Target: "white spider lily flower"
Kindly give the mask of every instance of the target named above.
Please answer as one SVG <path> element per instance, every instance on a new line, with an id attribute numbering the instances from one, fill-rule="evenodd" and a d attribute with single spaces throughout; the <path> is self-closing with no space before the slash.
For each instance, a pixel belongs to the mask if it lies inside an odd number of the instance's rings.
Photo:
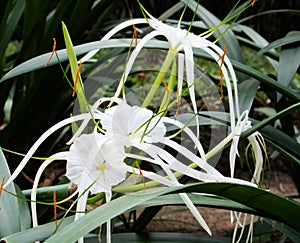
<path id="1" fill-rule="evenodd" d="M 213 181 L 222 182 L 230 182 L 253 186 L 253 183 L 238 179 L 225 177 L 214 168 L 208 164 L 205 157 L 205 153 L 199 141 L 192 131 L 182 123 L 173 119 L 156 115 L 148 109 L 135 106 L 131 106 L 124 102 L 106 110 L 101 121 L 102 127 L 107 136 L 111 136 L 117 146 L 132 146 L 148 154 L 150 158 L 139 156 L 128 152 L 126 156 L 130 158 L 141 159 L 141 160 L 159 165 L 174 184 L 175 185 L 180 185 L 174 176 L 172 171 L 176 171 L 189 176 L 200 181 L 209 182 Z M 183 146 L 171 140 L 173 136 L 165 137 L 166 129 L 163 123 L 171 123 L 186 132 L 195 144 L 201 156 L 200 158 Z M 191 161 L 196 163 L 200 167 L 207 172 L 196 171 L 178 160 L 164 149 L 156 145 L 157 142 L 171 147 Z M 190 206 L 192 203 L 186 194 L 180 194 L 181 197 L 200 224 L 210 235 L 211 233 L 206 223 L 195 207 Z"/>
<path id="2" fill-rule="evenodd" d="M 237 87 L 237 81 L 236 76 L 230 61 L 221 48 L 214 43 L 203 37 L 194 34 L 180 27 L 180 21 L 177 26 L 178 27 L 171 26 L 164 23 L 155 18 L 144 10 L 149 17 L 146 19 L 133 19 L 122 23 L 114 28 L 105 35 L 102 40 L 106 40 L 110 38 L 121 30 L 135 23 L 135 25 L 148 23 L 153 29 L 153 31 L 146 35 L 140 40 L 131 54 L 126 66 L 118 87 L 114 97 L 118 97 L 120 94 L 135 61 L 138 55 L 147 42 L 158 36 L 163 36 L 168 40 L 169 46 L 169 50 L 168 55 L 162 67 L 161 72 L 167 72 L 176 55 L 183 50 L 184 56 L 184 63 L 182 59 L 179 61 L 178 74 L 179 79 L 178 86 L 178 91 L 182 91 L 182 79 L 184 70 L 183 66 L 185 61 L 185 66 L 188 86 L 192 104 L 196 115 L 198 108 L 197 110 L 194 88 L 194 65 L 193 48 L 198 48 L 204 51 L 211 56 L 216 61 L 220 68 L 225 81 L 228 93 L 230 113 L 231 113 L 231 126 L 235 128 L 235 116 L 239 117 L 239 113 Z M 90 52 L 84 57 L 83 56 L 82 61 L 87 61 L 100 50 L 95 50 Z M 234 89 L 234 97 L 235 101 L 233 103 L 232 84 Z M 158 87 L 161 81 L 158 77 L 158 84 L 154 84 Z"/>
<path id="3" fill-rule="evenodd" d="M 126 157 L 123 150 L 113 144 L 111 139 L 99 133 L 95 130 L 92 134 L 84 134 L 74 141 L 70 148 L 67 160 L 66 176 L 68 177 L 70 181 L 77 185 L 79 192 L 83 192 L 87 187 L 91 193 L 95 194 L 101 192 L 108 194 L 108 198 L 111 198 L 111 191 L 112 187 L 118 184 L 126 179 L 127 168 L 123 162 Z"/>
<path id="4" fill-rule="evenodd" d="M 96 129 L 92 134 L 84 134 L 76 139 L 71 146 L 67 159 L 66 175 L 70 181 L 77 185 L 78 191 L 80 197 L 77 204 L 75 219 L 76 220 L 85 214 L 81 213 L 84 212 L 86 207 L 86 202 L 89 192 L 94 194 L 104 192 L 107 203 L 111 200 L 112 194 L 112 187 L 119 184 L 125 180 L 126 178 L 127 167 L 124 162 L 125 156 L 124 151 L 120 150 L 120 147 L 115 147 L 111 140 L 103 135 L 98 133 Z M 110 219 L 107 222 L 107 242 L 111 242 L 111 230 Z M 79 238 L 79 242 L 83 242 L 83 238 Z"/>
<path id="5" fill-rule="evenodd" d="M 156 143 L 160 143 L 168 145 L 180 153 L 196 162 L 199 167 L 204 169 L 208 174 L 221 175 L 217 170 L 208 164 L 205 158 L 205 153 L 201 144 L 192 131 L 182 123 L 173 119 L 159 116 L 148 109 L 129 105 L 125 101 L 111 108 L 105 110 L 101 123 L 106 135 L 111 136 L 115 142 L 117 146 L 125 146 L 127 147 L 132 146 L 136 147 L 142 151 L 153 151 L 152 156 L 155 154 L 159 156 L 167 151 L 152 144 Z M 173 136 L 167 137 L 165 136 L 166 130 L 164 123 L 171 123 L 186 132 L 195 144 L 202 158 L 200 158 L 184 147 L 172 141 Z"/>
<path id="6" fill-rule="evenodd" d="M 174 119 L 166 117 L 162 117 L 154 113 L 148 109 L 129 105 L 125 102 L 120 101 L 117 105 L 105 110 L 101 120 L 102 129 L 106 136 L 110 137 L 114 142 L 114 146 L 119 147 L 121 151 L 123 148 L 132 146 L 148 154 L 156 164 L 160 165 L 167 175 L 171 178 L 170 168 L 183 174 L 185 174 L 202 181 L 234 182 L 253 186 L 253 182 L 248 182 L 241 180 L 225 177 L 217 170 L 206 161 L 206 155 L 200 142 L 192 131 L 184 124 Z M 175 135 L 166 136 L 166 131 L 165 122 L 176 126 L 188 135 L 195 145 L 198 150 L 200 157 L 195 154 L 183 146 L 173 141 L 172 139 Z M 158 146 L 158 144 L 167 145 L 182 155 L 192 163 L 196 163 L 198 166 L 206 172 L 200 172 L 193 169 L 181 162 L 164 149 Z M 130 157 L 137 155 L 129 153 L 125 156 Z"/>
<path id="7" fill-rule="evenodd" d="M 75 139 L 73 144 L 71 145 L 70 150 L 66 152 L 62 152 L 52 155 L 50 159 L 45 161 L 40 167 L 35 177 L 31 197 L 31 208 L 34 228 L 38 225 L 36 211 L 36 194 L 38 183 L 43 172 L 47 166 L 55 160 L 67 160 L 67 168 L 66 175 L 70 180 L 72 182 L 77 185 L 77 191 L 70 196 L 72 197 L 77 194 L 79 198 L 77 203 L 75 219 L 76 220 L 84 215 L 87 199 L 90 192 L 94 194 L 101 192 L 105 192 L 106 201 L 109 202 L 112 196 L 112 187 L 121 183 L 126 179 L 126 173 L 130 173 L 141 174 L 148 179 L 156 181 L 165 186 L 171 186 L 180 185 L 177 180 L 173 181 L 152 172 L 137 169 L 127 165 L 124 162 L 126 155 L 123 147 L 119 146 L 115 146 L 115 144 L 111 137 L 98 133 L 96 129 L 90 134 L 83 134 Z M 111 241 L 110 236 L 111 238 L 110 219 L 107 223 L 107 242 Z M 83 238 L 80 238 L 78 242 L 83 242 Z"/>
<path id="8" fill-rule="evenodd" d="M 159 149 L 158 153 L 153 144 L 154 143 L 163 142 L 165 139 L 166 129 L 161 120 L 161 117 L 156 115 L 148 109 L 135 106 L 130 106 L 124 102 L 106 110 L 103 118 L 101 121 L 102 126 L 107 135 L 111 136 L 115 142 L 115 145 L 125 147 L 133 146 L 151 155 L 152 159 L 146 159 L 145 161 L 151 162 L 158 165 L 162 168 L 173 183 L 173 187 L 180 184 L 167 164 L 159 158 L 159 154 L 164 150 Z M 180 193 L 180 196 L 197 220 L 202 227 L 211 235 L 211 231 L 202 216 L 185 193 Z M 142 158 L 128 152 L 127 156 L 133 158 Z"/>
<path id="9" fill-rule="evenodd" d="M 176 55 L 178 54 L 178 65 L 177 69 L 178 83 L 178 97 L 182 96 L 181 95 L 184 76 L 184 70 L 186 75 L 187 84 L 189 88 L 189 93 L 193 108 L 195 114 L 198 112 L 196 102 L 194 88 L 194 64 L 193 49 L 199 48 L 208 54 L 216 61 L 219 66 L 221 73 L 226 84 L 229 106 L 231 133 L 238 136 L 243 130 L 241 124 L 236 126 L 236 120 L 241 121 L 241 117 L 240 113 L 237 84 L 237 79 L 232 65 L 224 50 L 214 43 L 208 40 L 206 36 L 198 36 L 180 27 L 180 21 L 176 27 L 166 24 L 155 18 L 144 9 L 142 10 L 148 15 L 148 19 L 133 19 L 126 22 L 122 23 L 114 28 L 105 35 L 104 39 L 108 39 L 121 30 L 135 23 L 135 25 L 148 23 L 153 29 L 153 31 L 144 36 L 137 44 L 131 54 L 126 65 L 125 69 L 114 97 L 119 96 L 135 61 L 140 52 L 148 41 L 158 36 L 164 36 L 167 40 L 169 44 L 169 51 L 165 61 L 161 68 L 161 72 L 167 72 Z M 235 168 L 235 157 L 238 153 L 233 151 L 237 151 L 238 139 L 233 139 L 233 144 L 230 155 L 230 171 L 231 177 L 233 177 Z M 91 52 L 82 59 L 87 60 L 99 50 L 97 50 Z M 197 128 L 197 139 L 199 136 L 199 120 L 195 116 Z M 158 87 L 161 81 L 158 77 L 154 82 L 158 82 L 154 86 Z M 151 100 L 155 92 L 154 92 L 148 94 L 150 98 L 146 100 Z"/>

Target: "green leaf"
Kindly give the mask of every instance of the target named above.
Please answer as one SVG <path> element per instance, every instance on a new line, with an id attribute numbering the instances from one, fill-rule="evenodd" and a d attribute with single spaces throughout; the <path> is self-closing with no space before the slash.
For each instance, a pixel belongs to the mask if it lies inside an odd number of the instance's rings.
<path id="1" fill-rule="evenodd" d="M 7 243 L 17 243 L 21 242 L 26 243 L 31 243 L 33 242 L 47 239 L 49 237 L 55 232 L 56 228 L 55 222 L 51 222 L 46 224 L 37 226 L 38 227 L 28 229 L 2 238 L 1 240 L 3 240 Z M 69 225 L 74 221 L 74 217 L 73 216 L 65 218 L 62 222 L 62 220 L 58 220 L 57 223 L 61 225 L 60 226 L 57 231 L 58 232 L 63 229 L 68 225 Z"/>
<path id="2" fill-rule="evenodd" d="M 232 60 L 232 63 L 235 69 L 244 73 L 256 79 L 272 89 L 274 89 L 289 98 L 295 101 L 300 101 L 300 97 L 291 90 L 283 85 L 279 83 L 275 80 L 244 64 Z M 120 48 L 129 47 L 132 40 L 130 39 L 112 39 L 104 41 L 98 41 L 76 46 L 74 48 L 77 56 L 84 54 L 92 50 L 106 48 Z M 29 60 L 21 64 L 13 69 L 4 76 L 0 81 L 0 83 L 8 79 L 37 69 L 44 68 L 44 63 L 48 60 L 51 53 L 47 53 Z M 145 46 L 147 48 L 159 48 L 168 49 L 168 43 L 165 41 L 150 40 Z M 57 52 L 59 57 L 62 62 L 68 60 L 68 58 L 66 50 L 61 50 Z M 212 58 L 207 54 L 200 50 L 194 50 L 195 54 L 208 60 L 212 60 Z M 54 57 L 48 66 L 53 65 L 59 63 Z"/>
<path id="3" fill-rule="evenodd" d="M 300 96 L 296 94 L 295 93 L 294 91 L 283 85 L 275 80 L 264 74 L 248 66 L 241 63 L 235 62 L 233 59 L 232 63 L 235 69 L 235 70 L 240 71 L 254 78 L 262 83 L 266 86 L 271 89 L 273 89 L 289 98 L 295 102 L 299 102 L 300 100 Z"/>
<path id="4" fill-rule="evenodd" d="M 248 79 L 238 84 L 239 101 L 240 111 L 241 113 L 246 110 L 250 110 L 251 107 L 255 97 L 257 90 L 259 86 L 259 82 L 253 79 Z"/>
<path id="5" fill-rule="evenodd" d="M 291 228 L 286 225 L 276 221 L 275 222 L 271 220 L 267 219 L 264 219 L 264 222 L 268 223 L 272 228 L 274 232 L 274 229 L 276 229 L 283 233 L 286 236 L 295 242 L 299 242 L 300 240 L 300 232 L 295 230 Z"/>
<path id="6" fill-rule="evenodd" d="M 194 204 L 198 206 L 210 207 L 215 208 L 231 210 L 249 213 L 253 214 L 257 213 L 256 211 L 251 208 L 244 205 L 236 202 L 232 200 L 227 199 L 223 197 L 212 195 L 197 195 L 189 193 L 187 194 L 193 203 Z M 185 204 L 182 200 L 182 198 L 178 195 L 180 194 L 169 194 L 167 195 L 163 195 L 149 200 L 137 206 L 140 207 L 149 207 L 163 205 L 178 205 L 185 206 Z"/>
<path id="7" fill-rule="evenodd" d="M 300 208 L 299 204 L 266 191 L 257 188 L 228 183 L 196 183 L 183 186 L 171 188 L 157 188 L 145 190 L 123 196 L 101 206 L 90 212 L 72 224 L 72 219 L 68 218 L 64 221 L 64 228 L 60 228 L 58 232 L 45 242 L 74 242 L 80 237 L 86 234 L 95 228 L 104 223 L 109 219 L 143 204 L 145 206 L 152 202 L 152 205 L 164 200 L 164 205 L 169 198 L 173 202 L 180 202 L 175 194 L 181 192 L 185 192 L 189 193 L 193 192 L 213 194 L 235 201 L 234 205 L 245 204 L 245 210 L 254 210 L 259 215 L 281 221 L 299 231 L 300 227 L 298 223 L 298 219 L 300 215 Z M 46 239 L 52 233 L 55 228 L 55 223 L 50 223 L 6 237 L 7 242 L 18 242 L 22 237 L 30 242 Z M 192 195 L 193 201 L 206 202 L 202 195 Z M 215 201 L 217 207 L 223 203 Z M 224 201 L 225 205 L 230 207 L 229 202 Z"/>
<path id="8" fill-rule="evenodd" d="M 296 111 L 300 109 L 300 102 L 297 103 L 283 110 L 272 116 L 267 118 L 262 121 L 257 123 L 251 128 L 244 132 L 243 132 L 241 137 L 247 137 L 254 132 L 259 130 L 272 122 L 273 122 L 279 119 L 292 112 Z"/>
<path id="9" fill-rule="evenodd" d="M 25 197 L 22 192 L 20 188 L 16 185 L 15 186 L 16 192 L 18 196 L 18 202 L 20 218 L 20 231 L 22 231 L 31 228 L 31 215 L 28 204 L 28 201 L 24 199 Z"/>
<path id="10" fill-rule="evenodd" d="M 18 200 L 17 197 L 14 196 L 10 194 L 3 190 L 2 191 L 0 198 L 0 236 L 3 237 L 20 231 L 21 227 L 20 226 L 20 220 Z M 6 160 L 2 151 L 0 147 L 0 176 L 1 182 L 4 177 L 7 179 L 11 176 Z M 16 192 L 13 184 L 11 184 L 5 189 L 12 193 L 16 195 Z"/>
<path id="11" fill-rule="evenodd" d="M 278 82 L 286 86 L 289 86 L 292 81 L 294 76 L 297 71 L 300 64 L 300 46 L 293 48 L 282 48 L 282 49 L 279 61 L 278 78 Z M 277 101 L 280 101 L 279 100 L 282 96 L 281 94 L 277 94 Z"/>
<path id="12" fill-rule="evenodd" d="M 52 40 L 53 37 L 55 37 L 55 33 L 56 33 L 61 24 L 61 20 L 66 18 L 64 16 L 68 14 L 68 13 L 72 7 L 72 3 L 74 4 L 72 0 L 66 0 L 62 1 L 59 1 L 57 4 L 55 9 L 53 9 L 53 12 L 47 16 L 47 21 L 45 26 L 44 43 L 47 43 Z"/>
<path id="13" fill-rule="evenodd" d="M 260 113 L 261 113 L 267 116 L 268 117 L 275 115 L 276 115 L 276 110 L 274 108 L 268 107 L 257 107 L 259 108 L 254 108 L 254 111 Z"/>
<path id="14" fill-rule="evenodd" d="M 133 39 L 111 39 L 109 40 L 92 42 L 80 45 L 73 47 L 77 57 L 78 56 L 84 54 L 92 50 L 98 49 L 113 48 L 120 48 L 129 47 Z M 46 67 L 44 65 L 49 58 L 52 53 L 47 53 L 42 55 L 41 55 L 24 62 L 13 69 L 1 78 L 0 83 L 10 78 L 36 70 L 41 69 Z M 145 46 L 149 48 L 161 48 L 168 49 L 168 42 L 163 41 L 150 40 Z M 56 51 L 61 62 L 68 60 L 68 55 L 66 49 Z M 48 66 L 50 66 L 58 63 L 58 61 L 54 56 Z"/>
<path id="15" fill-rule="evenodd" d="M 289 33 L 288 32 L 287 36 L 286 36 L 275 41 L 266 46 L 259 51 L 256 55 L 257 58 L 266 52 L 272 49 L 280 47 L 285 45 L 294 43 L 300 41 L 300 31 L 293 31 Z"/>
<path id="16" fill-rule="evenodd" d="M 13 34 L 22 14 L 24 10 L 25 6 L 25 1 L 10 1 L 11 3 L 13 2 L 14 4 L 11 10 L 9 4 L 6 5 L 6 12 L 10 14 L 7 14 L 7 19 L 2 19 L 1 28 L 0 49 L 0 57 L 2 58 L 4 55 L 7 46 L 11 38 L 12 34 Z"/>
<path id="17" fill-rule="evenodd" d="M 269 44 L 269 42 L 265 39 L 258 33 L 252 28 L 244 25 L 239 24 L 235 24 L 232 28 L 235 32 L 241 32 L 245 34 L 252 40 L 253 44 L 251 43 L 253 46 L 254 44 L 257 49 L 260 49 Z M 276 70 L 278 70 L 278 62 L 276 61 L 272 58 L 266 56 L 266 57 L 269 62 L 273 67 Z M 271 49 L 269 52 L 276 55 L 276 53 L 275 49 Z M 240 41 L 240 37 L 236 37 L 239 39 Z M 249 44 L 249 41 L 247 41 L 247 44 Z"/>
<path id="18" fill-rule="evenodd" d="M 254 209 L 265 216 L 270 217 L 285 223 L 297 230 L 300 230 L 300 226 L 298 222 L 300 215 L 300 208 L 299 204 L 263 190 L 257 188 L 227 183 L 197 183 L 178 187 L 168 188 L 157 188 L 141 191 L 123 196 L 101 206 L 90 212 L 61 231 L 51 237 L 44 242 L 73 242 L 75 241 L 108 220 L 131 209 L 136 206 L 144 203 L 149 200 L 165 194 L 172 193 L 187 192 L 185 193 L 193 192 L 206 193 L 218 195 L 235 201 L 241 203 Z"/>
<path id="19" fill-rule="evenodd" d="M 69 184 L 62 184 L 60 185 L 51 186 L 45 187 L 37 188 L 37 199 L 38 201 L 51 200 L 53 199 L 53 191 L 56 191 L 56 194 L 57 200 L 62 200 L 68 197 L 69 195 L 69 190 L 68 192 L 69 186 Z M 30 197 L 32 191 L 33 190 L 30 189 L 22 191 L 23 195 L 27 198 L 31 198 Z"/>

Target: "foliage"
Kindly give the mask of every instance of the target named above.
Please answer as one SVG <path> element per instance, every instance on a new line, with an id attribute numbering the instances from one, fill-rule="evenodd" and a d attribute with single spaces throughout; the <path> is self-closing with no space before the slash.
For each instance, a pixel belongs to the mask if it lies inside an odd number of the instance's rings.
<path id="1" fill-rule="evenodd" d="M 70 59 L 73 79 L 70 74 L 63 75 L 61 67 L 67 71 L 69 56 L 66 49 L 57 51 L 58 59 L 53 57 L 48 66 L 44 67 L 51 53 L 52 37 L 56 38 L 57 47 L 62 49 L 63 39 L 61 28 L 61 20 L 65 22 L 72 37 L 77 36 L 74 48 L 77 57 L 96 49 L 102 49 L 95 63 L 83 65 L 82 78 L 92 75 L 93 66 L 99 66 L 106 70 L 101 64 L 120 53 L 127 52 L 133 41 L 129 38 L 122 38 L 86 43 L 91 37 L 82 33 L 88 30 L 107 29 L 111 13 L 115 13 L 115 20 L 124 15 L 118 1 L 107 1 L 60 1 L 56 4 L 51 1 L 7 1 L 6 7 L 2 10 L 0 28 L 3 34 L 0 39 L 0 70 L 2 78 L 0 82 L 0 110 L 3 111 L 0 142 L 1 146 L 19 152 L 26 151 L 41 133 L 55 123 L 70 115 L 73 105 L 70 87 L 66 79 L 72 80 L 76 78 L 74 59 Z M 299 117 L 300 93 L 294 77 L 299 74 L 300 54 L 300 32 L 294 31 L 281 38 L 270 43 L 261 35 L 247 25 L 224 23 L 195 1 L 181 0 L 163 14 L 161 19 L 171 24 L 178 22 L 172 17 L 186 6 L 197 16 L 195 21 L 180 22 L 187 30 L 190 25 L 194 33 L 201 33 L 221 25 L 214 33 L 214 39 L 222 37 L 218 43 L 223 50 L 227 46 L 227 53 L 238 76 L 238 88 L 240 95 L 241 111 L 250 109 L 254 126 L 240 136 L 244 139 L 255 132 L 260 131 L 270 149 L 277 151 L 283 158 L 299 192 L 300 188 L 300 146 L 296 139 L 299 135 L 299 127 L 297 121 Z M 260 215 L 269 225 L 276 221 L 273 226 L 294 241 L 300 240 L 298 219 L 300 210 L 298 203 L 291 199 L 284 198 L 262 189 L 227 183 L 205 183 L 207 182 L 168 188 L 154 188 L 124 195 L 122 190 L 114 189 L 119 197 L 96 208 L 74 223 L 72 215 L 55 222 L 59 227 L 52 222 L 33 228 L 29 226 L 29 213 L 26 202 L 31 190 L 22 191 L 12 186 L 2 191 L 0 199 L 0 222 L 5 221 L 6 228 L 1 228 L 0 236 L 8 242 L 17 242 L 26 238 L 28 242 L 47 239 L 46 242 L 73 241 L 86 234 L 86 242 L 98 242 L 94 229 L 114 217 L 141 207 L 145 208 L 144 213 L 130 225 L 131 234 L 123 234 L 113 236 L 117 242 L 119 238 L 128 237 L 129 241 L 143 242 L 144 238 L 137 236 L 134 232 L 140 233 L 160 209 L 162 205 L 170 204 L 174 205 L 183 203 L 178 196 L 178 192 L 187 193 L 195 205 L 220 208 Z M 219 79 L 216 68 L 211 68 L 212 58 L 200 50 L 194 50 L 197 62 L 203 65 L 204 73 L 218 85 Z M 57 201 L 65 198 L 68 188 L 67 184 L 38 189 L 38 201 L 53 201 L 53 190 L 59 195 Z M 57 144 L 68 130 L 61 130 L 45 142 L 39 153 L 47 156 L 57 148 Z M 195 240 L 193 235 L 160 234 L 147 236 L 155 243 L 160 238 L 165 242 L 176 237 L 182 241 Z M 269 108 L 273 110 L 261 122 L 254 109 L 264 112 L 266 104 L 257 102 L 257 92 L 263 92 L 265 100 L 270 100 Z M 169 49 L 165 40 L 152 40 L 144 47 L 159 49 Z M 6 161 L 1 151 L 0 162 L 1 178 L 11 176 Z M 15 30 L 21 23 L 23 33 L 22 42 L 16 44 L 12 41 Z M 211 238 L 203 237 L 203 242 L 224 242 L 230 240 L 226 237 L 215 236 Z M 13 156 L 7 156 L 11 168 L 16 167 L 18 158 Z M 36 166 L 31 164 L 25 172 L 34 177 Z M 134 78 L 133 85 L 138 88 L 143 85 L 138 78 Z M 53 210 L 51 204 L 38 209 L 42 217 L 42 210 Z M 7 219 L 8 210 L 14 210 L 15 218 Z M 146 27 L 139 29 L 141 37 L 150 30 Z M 248 55 L 254 53 L 245 64 L 245 47 Z M 228 124 L 228 120 L 221 120 L 215 113 L 216 121 Z M 204 112 L 199 115 L 200 126 L 203 118 L 207 118 Z M 269 234 L 271 229 L 266 227 L 262 234 Z M 6 190 L 18 196 L 14 197 L 6 193 Z M 228 16 L 229 20 L 236 12 L 231 12 Z M 252 60 L 259 63 L 251 67 Z M 99 10 L 104 10 L 102 14 L 98 15 Z M 206 193 L 200 196 L 194 193 Z"/>

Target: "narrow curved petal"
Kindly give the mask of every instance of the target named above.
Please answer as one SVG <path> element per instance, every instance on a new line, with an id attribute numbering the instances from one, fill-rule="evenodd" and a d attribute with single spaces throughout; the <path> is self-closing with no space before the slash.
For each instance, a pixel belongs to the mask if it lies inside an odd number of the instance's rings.
<path id="1" fill-rule="evenodd" d="M 228 95 L 229 107 L 230 118 L 231 128 L 232 130 L 235 126 L 235 122 L 236 114 L 235 115 L 236 110 L 234 104 L 235 103 L 234 100 L 232 92 L 232 87 L 228 74 L 227 70 L 225 65 L 222 65 L 221 70 L 222 70 L 222 74 L 226 83 Z M 215 53 L 214 51 L 209 48 L 204 48 L 203 50 L 213 57 L 220 67 L 221 63 L 220 55 Z M 237 90 L 234 91 L 237 92 Z"/>
<path id="2" fill-rule="evenodd" d="M 145 152 L 150 155 L 153 159 L 151 162 L 158 165 L 163 169 L 166 174 L 170 179 L 172 181 L 176 183 L 178 183 L 177 178 L 176 178 L 171 170 L 168 165 L 163 162 L 160 158 L 158 153 L 157 152 L 156 146 L 150 145 L 146 145 L 138 143 L 133 143 L 132 145 L 140 150 Z M 145 161 L 149 161 L 149 162 L 151 161 L 147 160 Z"/>
<path id="3" fill-rule="evenodd" d="M 88 198 L 89 191 L 82 191 L 84 192 L 79 192 L 79 198 L 77 202 L 76 212 L 75 217 L 75 221 L 79 219 L 80 217 L 84 216 L 87 202 L 87 198 Z M 82 237 L 78 239 L 78 243 L 82 243 L 84 242 L 84 238 Z"/>
<path id="4" fill-rule="evenodd" d="M 53 159 L 44 161 L 40 167 L 39 168 L 35 176 L 31 194 L 31 209 L 32 217 L 33 227 L 35 227 L 38 225 L 36 207 L 36 195 L 37 189 L 39 182 L 40 178 L 46 167 L 54 161 L 57 160 L 64 160 L 67 158 L 68 154 L 68 152 L 61 152 L 51 156 L 51 158 Z"/>
<path id="5" fill-rule="evenodd" d="M 174 125 L 183 130 L 192 140 L 199 152 L 202 159 L 206 160 L 205 157 L 206 157 L 205 154 L 203 147 L 200 142 L 195 135 L 186 125 L 182 123 L 177 120 L 172 119 L 167 117 L 162 117 L 161 120 L 165 123 L 169 123 Z M 169 136 L 168 139 L 170 139 L 174 136 Z"/>
<path id="6" fill-rule="evenodd" d="M 109 220 L 107 221 L 106 230 L 106 242 L 109 243 L 111 242 L 111 220 Z M 108 204 L 111 200 L 112 194 L 110 193 L 105 193 L 106 201 Z"/>
<path id="7" fill-rule="evenodd" d="M 238 144 L 241 133 L 245 130 L 245 125 L 247 124 L 248 120 L 248 111 L 245 111 L 241 116 L 238 121 L 236 127 L 234 127 L 232 131 L 233 135 L 233 140 L 230 149 L 229 159 L 230 165 L 230 171 L 231 177 L 234 177 L 234 173 L 235 165 L 236 155 L 238 155 Z"/>
<path id="8" fill-rule="evenodd" d="M 153 31 L 143 37 L 143 39 L 139 41 L 137 45 L 131 54 L 129 59 L 126 65 L 125 70 L 120 80 L 120 82 L 115 93 L 114 97 L 118 97 L 121 93 L 123 87 L 127 79 L 127 78 L 131 71 L 133 65 L 138 55 L 146 43 L 153 38 L 158 35 L 160 35 L 160 32 L 156 31 Z M 124 96 L 123 98 L 125 98 Z"/>
<path id="9" fill-rule="evenodd" d="M 74 122 L 86 119 L 88 117 L 90 117 L 90 114 L 82 114 L 76 116 L 65 119 L 56 124 L 50 128 L 45 132 L 42 135 L 33 145 L 25 156 L 11 176 L 5 184 L 4 187 L 5 188 L 17 177 L 22 170 L 38 148 L 49 136 L 62 127 L 63 127 Z"/>
<path id="10" fill-rule="evenodd" d="M 110 39 L 110 38 L 121 30 L 134 24 L 146 24 L 147 22 L 148 21 L 143 18 L 139 19 L 131 19 L 127 21 L 123 22 L 115 27 L 106 34 L 101 40 L 106 40 Z M 95 50 L 91 51 L 87 54 L 81 59 L 82 63 L 87 61 L 93 57 L 100 49 Z"/>
<path id="11" fill-rule="evenodd" d="M 72 138 L 65 144 L 70 145 L 74 142 L 76 138 L 80 136 L 86 127 L 89 121 L 93 119 L 99 119 L 101 120 L 103 116 L 103 113 L 98 110 L 99 106 L 104 102 L 110 101 L 110 103 L 114 102 L 118 104 L 124 101 L 120 99 L 115 97 L 102 97 L 96 101 L 90 109 L 89 113 L 87 113 L 91 115 L 89 116 L 87 116 L 82 122 L 78 129 L 72 137 Z"/>
<path id="12" fill-rule="evenodd" d="M 178 93 L 178 99 L 182 98 L 181 97 L 182 91 L 183 80 L 184 74 L 184 55 L 180 53 L 178 53 L 178 75 L 177 73 L 178 79 L 177 81 L 178 85 L 177 91 Z M 179 104 L 180 104 L 179 100 L 178 103 Z"/>
<path id="13" fill-rule="evenodd" d="M 160 158 L 161 156 L 162 160 L 166 162 L 172 170 L 177 171 L 183 174 L 190 176 L 190 177 L 200 181 L 207 182 L 222 182 L 237 183 L 243 185 L 253 186 L 255 187 L 257 186 L 253 183 L 243 180 L 234 178 L 226 177 L 222 175 L 217 175 L 206 173 L 193 169 L 188 166 L 185 165 L 176 159 L 176 158 L 166 151 L 154 145 L 151 145 L 151 148 L 149 147 L 146 152 L 151 155 L 151 153 L 157 154 Z"/>
<path id="14" fill-rule="evenodd" d="M 186 204 L 188 208 L 196 219 L 203 229 L 210 235 L 212 235 L 212 233 L 209 227 L 201 215 L 198 210 L 195 206 L 191 200 L 187 195 L 186 193 L 179 193 L 179 195 L 185 203 Z"/>
<path id="15" fill-rule="evenodd" d="M 179 194 L 182 199 L 195 218 L 196 218 L 200 225 L 211 235 L 211 232 L 205 221 L 186 193 L 181 193 Z M 168 171 L 169 170 L 165 170 L 166 166 L 167 165 L 161 165 L 164 163 L 155 155 L 157 154 L 155 150 L 150 149 L 150 147 L 147 147 L 147 153 L 156 158 L 154 161 L 154 159 L 150 159 L 143 156 L 134 155 L 130 154 L 129 156 L 133 158 L 141 159 L 141 160 L 150 162 L 156 164 L 160 165 L 165 171 L 165 173 L 167 171 L 167 175 L 169 175 Z M 180 185 L 176 178 L 174 180 L 174 176 L 171 172 L 171 180 L 174 184 L 175 185 Z M 146 176 L 146 174 L 144 170 L 142 173 Z M 153 147 L 153 145 L 150 146 Z"/>
<path id="16" fill-rule="evenodd" d="M 197 117 L 198 112 L 195 95 L 194 82 L 194 67 L 193 52 L 191 46 L 187 45 L 188 46 L 184 46 L 185 60 L 186 68 L 187 82 L 190 96 L 191 100 L 195 115 L 196 125 L 197 131 L 196 135 L 198 139 L 199 137 L 199 124 L 198 115 Z"/>
<path id="17" fill-rule="evenodd" d="M 212 166 L 211 165 L 207 163 L 207 161 L 200 158 L 192 152 L 183 146 L 171 140 L 167 140 L 163 143 L 171 147 L 181 154 L 198 165 L 202 165 L 201 166 L 200 168 L 204 169 L 207 173 L 214 175 L 222 176 L 222 174 Z M 193 161 L 198 161 L 196 162 Z"/>
<path id="18" fill-rule="evenodd" d="M 264 161 L 261 147 L 260 142 L 261 144 L 263 139 L 262 136 L 257 132 L 251 135 L 247 138 L 250 144 L 251 148 L 253 152 L 255 165 L 255 169 L 253 174 L 252 181 L 254 183 L 259 184 L 259 183 L 261 179 L 261 175 L 263 168 L 263 161 Z"/>

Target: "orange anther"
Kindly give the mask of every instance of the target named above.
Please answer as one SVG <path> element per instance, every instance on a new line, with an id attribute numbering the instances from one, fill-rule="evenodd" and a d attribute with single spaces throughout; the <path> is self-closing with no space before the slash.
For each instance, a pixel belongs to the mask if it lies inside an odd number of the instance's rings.
<path id="1" fill-rule="evenodd" d="M 166 104 L 169 97 L 169 89 L 167 84 L 165 80 L 161 77 L 160 78 L 161 82 L 163 83 L 164 87 L 166 90 L 166 96 L 167 94 L 166 99 L 164 104 L 162 104 L 163 108 Z"/>
<path id="2" fill-rule="evenodd" d="M 56 50 L 56 40 L 57 39 L 53 38 L 53 45 L 52 52 L 49 58 L 45 64 L 45 66 L 49 66 L 48 65 L 50 62 Z"/>
<path id="3" fill-rule="evenodd" d="M 253 8 L 254 6 L 254 5 L 256 2 L 256 0 L 252 0 L 251 5 Z"/>
<path id="4" fill-rule="evenodd" d="M 0 196 L 1 196 L 4 184 L 5 179 L 5 175 L 4 177 L 3 175 L 2 180 L 0 188 Z"/>
<path id="5" fill-rule="evenodd" d="M 140 174 L 142 177 L 143 182 L 145 185 L 145 182 L 143 174 L 141 169 L 140 166 L 136 160 L 136 166 L 139 170 Z"/>
<path id="6" fill-rule="evenodd" d="M 135 47 L 136 47 L 138 42 L 137 39 L 137 32 L 135 24 L 131 25 L 133 26 L 133 32 L 132 41 L 135 40 Z"/>
<path id="7" fill-rule="evenodd" d="M 53 191 L 53 203 L 54 209 L 53 207 L 54 214 L 54 218 L 55 224 L 57 227 L 57 206 L 56 202 L 57 204 L 56 197 L 56 191 Z"/>

